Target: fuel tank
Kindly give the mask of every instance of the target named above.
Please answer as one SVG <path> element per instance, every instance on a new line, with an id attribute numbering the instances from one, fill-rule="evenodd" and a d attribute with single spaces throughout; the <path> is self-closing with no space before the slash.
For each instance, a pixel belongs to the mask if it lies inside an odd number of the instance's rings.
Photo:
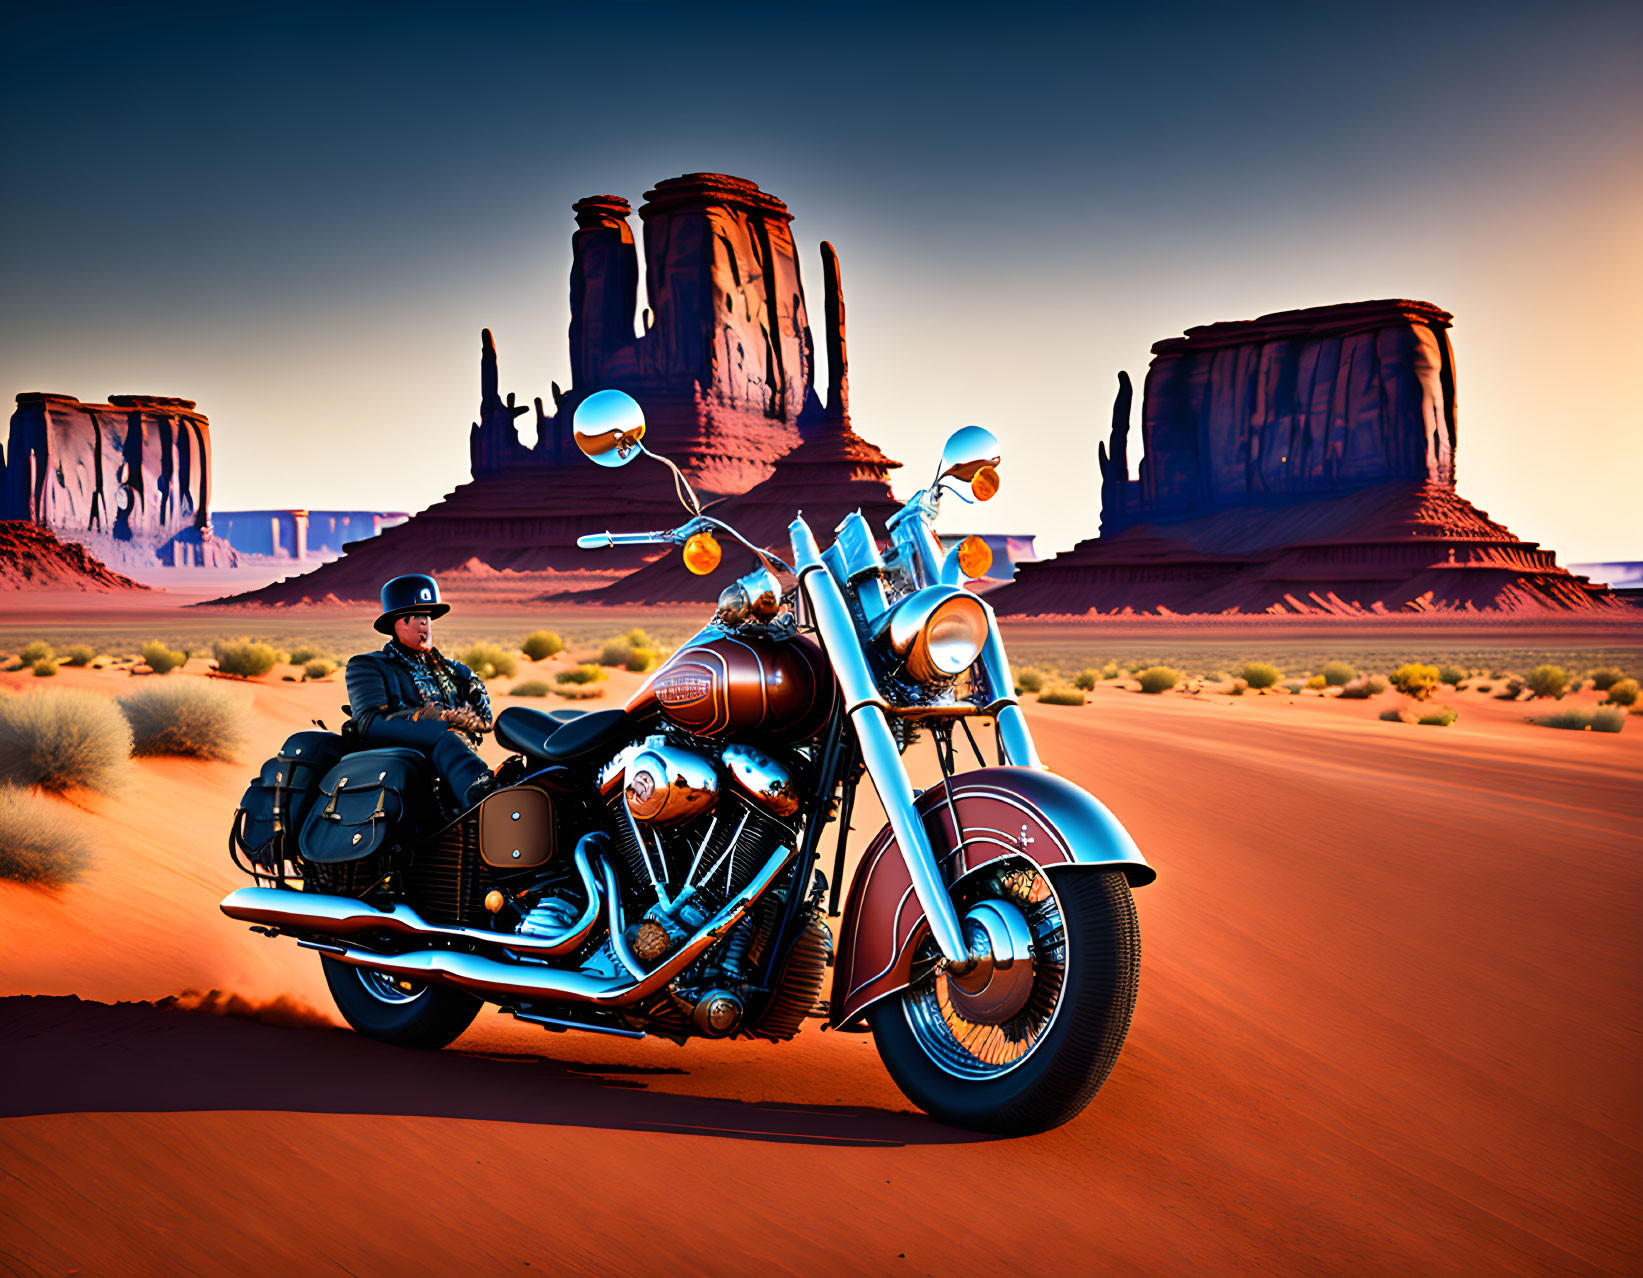
<path id="1" fill-rule="evenodd" d="M 807 637 L 774 638 L 762 635 L 722 636 L 685 645 L 657 669 L 626 705 L 630 714 L 657 711 L 672 724 L 698 735 L 717 738 L 798 742 L 815 735 L 829 719 L 837 693 L 832 673 L 819 646 Z"/>

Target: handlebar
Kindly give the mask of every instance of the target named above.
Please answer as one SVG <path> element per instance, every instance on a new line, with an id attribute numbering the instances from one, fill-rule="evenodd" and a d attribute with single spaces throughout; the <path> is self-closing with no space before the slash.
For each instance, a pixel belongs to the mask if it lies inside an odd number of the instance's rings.
<path id="1" fill-rule="evenodd" d="M 642 532 L 605 532 L 582 535 L 577 538 L 578 549 L 601 549 L 624 545 L 644 545 L 670 542 L 676 538 L 676 530 L 658 530 Z"/>

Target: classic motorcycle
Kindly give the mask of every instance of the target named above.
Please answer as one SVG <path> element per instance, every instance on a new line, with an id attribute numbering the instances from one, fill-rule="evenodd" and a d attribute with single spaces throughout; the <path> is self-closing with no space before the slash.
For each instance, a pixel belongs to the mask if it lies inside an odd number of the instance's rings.
<path id="1" fill-rule="evenodd" d="M 843 519 L 825 551 L 801 515 L 790 524 L 791 564 L 706 511 L 675 464 L 645 447 L 641 406 L 619 391 L 592 394 L 575 412 L 575 441 L 592 462 L 612 468 L 646 456 L 667 465 L 689 518 L 672 530 L 584 535 L 579 546 L 676 545 L 693 572 L 714 569 L 721 535 L 748 548 L 758 566 L 722 591 L 713 620 L 661 664 L 623 708 L 592 712 L 504 709 L 493 733 L 513 754 L 497 773 L 502 786 L 469 812 L 455 812 L 409 751 L 362 749 L 345 734 L 298 733 L 252 787 L 230 842 L 236 861 L 259 881 L 224 898 L 223 913 L 318 951 L 339 1011 L 359 1033 L 405 1046 L 442 1047 L 464 1031 L 485 1001 L 550 1030 L 581 1030 L 629 1037 L 790 1039 L 813 1016 L 835 1031 L 871 1032 L 890 1075 L 916 1106 L 952 1125 L 1010 1134 L 1044 1131 L 1077 1115 L 1106 1078 L 1122 1049 L 1137 993 L 1141 945 L 1131 891 L 1156 877 L 1121 824 L 1090 794 L 1044 768 L 1024 718 L 991 608 L 964 584 L 987 570 L 987 545 L 974 537 L 945 552 L 932 529 L 944 490 L 983 501 L 998 491 L 999 442 L 973 425 L 949 437 L 932 481 L 889 519 L 883 547 L 859 511 Z M 830 914 L 836 914 L 855 793 L 869 777 L 889 819 L 856 866 L 836 946 L 824 914 L 823 831 L 837 823 Z M 933 741 L 941 782 L 917 791 L 900 756 L 923 733 Z M 986 764 L 972 724 L 990 723 L 998 763 Z M 958 733 L 979 766 L 958 771 Z M 818 1002 L 827 967 L 834 969 L 830 1000 Z"/>

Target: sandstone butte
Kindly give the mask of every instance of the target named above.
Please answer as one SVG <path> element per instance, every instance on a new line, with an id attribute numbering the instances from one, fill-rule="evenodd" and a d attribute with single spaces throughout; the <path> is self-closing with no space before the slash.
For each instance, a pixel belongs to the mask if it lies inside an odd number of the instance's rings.
<path id="1" fill-rule="evenodd" d="M 803 482 L 806 510 L 829 529 L 851 509 L 889 501 L 884 475 L 894 463 L 849 431 L 843 309 L 835 254 L 824 244 L 826 332 L 831 369 L 825 405 L 815 389 L 815 348 L 788 211 L 783 202 L 747 181 L 719 174 L 692 174 L 658 183 L 637 213 L 644 228 L 647 299 L 641 336 L 633 336 L 639 263 L 625 198 L 600 194 L 576 202 L 571 279 L 570 390 L 552 387 L 553 412 L 535 400 L 536 439 L 526 446 L 514 423 L 529 409 L 502 395 L 495 344 L 488 330 L 481 337 L 481 412 L 470 433 L 471 480 L 407 522 L 353 546 L 332 564 L 224 602 L 273 604 L 374 598 L 383 580 L 404 571 L 450 572 L 476 559 L 493 569 L 566 574 L 565 586 L 577 587 L 579 572 L 601 583 L 658 557 L 654 548 L 582 552 L 574 541 L 588 531 L 673 527 L 684 518 L 665 469 L 641 462 L 619 470 L 598 469 L 578 453 L 570 436 L 575 407 L 594 391 L 615 387 L 635 396 L 647 416 L 647 444 L 677 461 L 704 499 L 750 499 L 755 507 L 777 499 L 781 485 Z M 792 458 L 776 485 L 760 498 L 749 492 L 774 479 L 783 458 Z M 663 584 L 654 589 L 685 600 L 701 597 Z"/>
<path id="2" fill-rule="evenodd" d="M 1109 450 L 1101 446 L 1102 504 L 1100 535 L 1048 560 L 1022 566 L 1015 581 L 988 596 L 1000 615 L 1201 614 L 1339 614 L 1602 611 L 1626 608 L 1616 595 L 1560 568 L 1552 551 L 1519 539 L 1456 492 L 1456 381 L 1448 312 L 1420 301 L 1380 300 L 1296 310 L 1199 327 L 1155 344 L 1145 384 L 1139 478 L 1128 478 L 1130 379 L 1121 373 Z"/>
<path id="3" fill-rule="evenodd" d="M 119 591 L 145 591 L 148 587 L 110 569 L 77 543 L 60 541 L 50 530 L 31 521 L 0 521 L 0 590 L 74 590 L 99 593 Z"/>

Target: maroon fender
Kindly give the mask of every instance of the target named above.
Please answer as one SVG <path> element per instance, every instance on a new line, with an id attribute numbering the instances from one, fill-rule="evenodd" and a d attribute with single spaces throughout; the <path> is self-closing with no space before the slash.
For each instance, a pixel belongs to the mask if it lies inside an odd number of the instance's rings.
<path id="1" fill-rule="evenodd" d="M 1125 830 L 1104 806 L 1076 785 L 1050 772 L 1002 765 L 961 774 L 951 783 L 952 799 L 965 835 L 961 846 L 942 786 L 926 790 L 915 803 L 948 885 L 988 864 L 1006 857 L 1024 857 L 1045 868 L 1064 865 L 1121 870 L 1132 888 L 1147 885 L 1157 877 Z M 833 980 L 830 1020 L 835 1029 L 860 1029 L 856 1022 L 870 1005 L 908 986 L 913 957 L 928 928 L 891 828 L 886 824 L 866 851 L 851 885 L 843 917 Z"/>

